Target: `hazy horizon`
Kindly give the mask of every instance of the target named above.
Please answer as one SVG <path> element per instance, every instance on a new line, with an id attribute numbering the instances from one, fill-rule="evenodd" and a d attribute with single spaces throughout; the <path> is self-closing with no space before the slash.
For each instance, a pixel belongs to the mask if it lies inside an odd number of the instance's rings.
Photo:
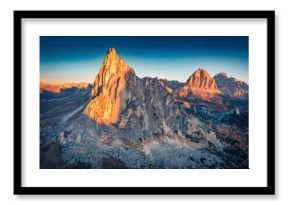
<path id="1" fill-rule="evenodd" d="M 57 84 L 85 82 L 92 83 L 97 75 L 109 48 L 115 48 L 118 54 L 127 64 L 133 68 L 137 76 L 141 78 L 148 76 L 171 80 L 175 80 L 185 82 L 190 75 L 199 68 L 207 70 L 212 77 L 219 72 L 224 72 L 231 76 L 248 83 L 248 36 L 110 36 L 106 37 L 102 36 L 40 36 L 40 80 L 49 83 Z"/>

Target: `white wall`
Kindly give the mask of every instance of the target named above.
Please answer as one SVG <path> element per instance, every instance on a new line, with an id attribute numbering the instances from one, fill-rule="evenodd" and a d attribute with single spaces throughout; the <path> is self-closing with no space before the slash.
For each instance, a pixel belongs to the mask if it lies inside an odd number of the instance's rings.
<path id="1" fill-rule="evenodd" d="M 169 0 L 165 1 L 149 0 L 138 1 L 122 0 L 113 0 L 97 2 L 96 0 L 85 0 L 81 1 L 77 0 L 64 1 L 56 0 L 38 1 L 36 0 L 16 1 L 11 0 L 6 2 L 3 0 L 0 4 L 0 63 L 0 81 L 1 95 L 0 102 L 2 110 L 0 116 L 1 139 L 0 156 L 1 173 L 0 176 L 0 203 L 3 204 L 69 204 L 94 204 L 98 203 L 103 204 L 147 204 L 151 203 L 166 204 L 191 204 L 195 203 L 200 204 L 258 204 L 287 204 L 290 200 L 289 188 L 290 180 L 290 167 L 289 162 L 290 150 L 288 146 L 290 143 L 290 135 L 287 130 L 288 126 L 288 116 L 290 116 L 288 103 L 290 99 L 289 92 L 288 78 L 290 77 L 289 43 L 290 31 L 289 23 L 290 17 L 289 7 L 286 0 L 275 1 L 271 0 L 258 1 L 248 0 L 233 1 L 231 0 L 213 0 L 183 1 Z M 250 10 L 263 9 L 276 10 L 276 99 L 277 104 L 276 109 L 276 151 L 276 172 L 276 196 L 165 196 L 145 196 L 141 197 L 133 196 L 26 196 L 14 196 L 13 191 L 13 94 L 13 10 L 81 10 L 132 10 L 136 9 L 141 10 L 207 10 Z"/>

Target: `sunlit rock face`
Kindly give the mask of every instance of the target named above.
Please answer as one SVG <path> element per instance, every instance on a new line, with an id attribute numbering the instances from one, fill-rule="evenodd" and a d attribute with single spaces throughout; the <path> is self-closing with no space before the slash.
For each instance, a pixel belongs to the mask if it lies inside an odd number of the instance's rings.
<path id="1" fill-rule="evenodd" d="M 220 90 L 219 90 L 215 81 L 209 74 L 206 70 L 200 68 L 194 72 L 188 79 L 184 87 L 177 91 L 177 95 L 182 98 L 185 97 L 189 97 L 194 96 L 204 100 L 209 101 L 216 100 L 216 98 L 215 94 L 221 93 L 220 92 Z"/>
<path id="2" fill-rule="evenodd" d="M 190 88 L 203 89 L 203 90 L 212 91 L 216 91 L 217 89 L 217 85 L 214 79 L 210 76 L 208 72 L 203 69 L 199 68 L 198 70 L 193 73 L 194 74 L 190 76 L 186 83 Z"/>
<path id="3" fill-rule="evenodd" d="M 85 115 L 99 123 L 106 125 L 116 123 L 118 119 L 120 111 L 121 105 L 121 94 L 124 89 L 125 91 L 126 83 L 125 77 L 130 73 L 134 73 L 133 69 L 126 64 L 117 54 L 114 48 L 110 48 L 104 61 L 99 73 L 96 77 L 91 93 L 92 99 L 86 107 L 84 111 Z"/>

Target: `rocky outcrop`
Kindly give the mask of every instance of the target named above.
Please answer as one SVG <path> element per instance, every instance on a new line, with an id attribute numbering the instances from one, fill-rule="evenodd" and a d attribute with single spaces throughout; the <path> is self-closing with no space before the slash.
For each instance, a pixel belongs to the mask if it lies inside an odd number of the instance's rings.
<path id="1" fill-rule="evenodd" d="M 213 92 L 217 90 L 217 85 L 215 81 L 209 74 L 206 70 L 200 68 L 192 74 L 188 79 L 186 83 L 186 85 L 192 89 L 196 89 L 203 90 L 209 92 L 213 91 Z"/>
<path id="2" fill-rule="evenodd" d="M 133 69 L 126 64 L 117 54 L 114 48 L 109 49 L 109 50 L 101 68 L 98 75 L 96 77 L 91 94 L 92 99 L 84 110 L 84 114 L 91 118 L 99 123 L 107 125 L 108 124 L 116 123 L 118 119 L 121 107 L 121 103 L 122 93 L 126 87 L 126 76 L 130 73 L 134 74 Z"/>
<path id="3" fill-rule="evenodd" d="M 206 70 L 200 68 L 194 72 L 188 79 L 184 87 L 177 91 L 177 96 L 181 98 L 192 97 L 196 97 L 206 101 L 209 101 L 216 100 L 216 98 L 215 94 L 221 93 L 220 92 L 215 81 L 209 74 Z"/>
<path id="4" fill-rule="evenodd" d="M 249 97 L 248 96 L 248 91 L 249 89 L 248 84 L 242 81 L 240 81 L 232 77 L 228 77 L 228 76 L 226 73 L 222 72 L 214 76 L 214 78 L 217 84 L 218 88 L 224 95 L 232 97 L 245 98 Z"/>

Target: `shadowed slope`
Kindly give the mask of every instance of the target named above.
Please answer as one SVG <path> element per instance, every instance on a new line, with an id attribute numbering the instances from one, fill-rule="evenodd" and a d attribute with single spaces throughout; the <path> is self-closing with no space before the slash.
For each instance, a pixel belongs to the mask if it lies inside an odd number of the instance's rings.
<path id="1" fill-rule="evenodd" d="M 249 88 L 248 84 L 242 81 L 236 79 L 232 77 L 227 77 L 229 76 L 225 73 L 222 72 L 214 76 L 214 78 L 217 84 L 219 89 L 223 92 L 223 94 L 228 96 L 240 98 L 248 98 Z"/>

